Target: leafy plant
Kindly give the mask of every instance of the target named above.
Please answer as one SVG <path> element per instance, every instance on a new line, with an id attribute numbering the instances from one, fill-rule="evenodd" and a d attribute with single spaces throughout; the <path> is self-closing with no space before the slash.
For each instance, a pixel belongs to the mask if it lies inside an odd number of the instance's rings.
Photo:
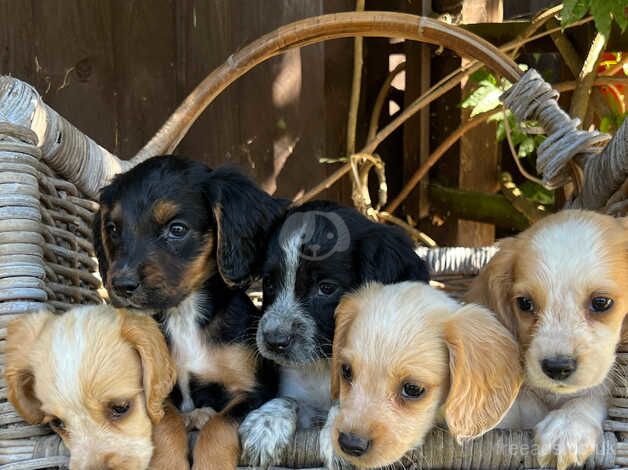
<path id="1" fill-rule="evenodd" d="M 477 84 L 477 88 L 461 103 L 461 108 L 471 108 L 471 117 L 498 108 L 501 104 L 499 98 L 504 91 L 511 87 L 511 83 L 504 79 L 498 80 L 489 72 L 483 69 L 470 75 L 470 80 Z M 534 129 L 536 123 L 532 121 L 520 124 L 510 112 L 506 110 L 513 144 L 517 150 L 518 157 L 523 158 L 533 154 L 545 137 L 537 133 L 528 132 L 528 129 Z M 504 113 L 497 113 L 488 119 L 497 122 L 497 129 L 496 136 L 499 143 L 507 137 L 504 122 Z"/>
<path id="2" fill-rule="evenodd" d="M 587 12 L 590 12 L 594 19 L 596 29 L 606 37 L 610 34 L 612 19 L 614 19 L 623 33 L 628 26 L 628 17 L 626 14 L 627 5 L 626 0 L 564 0 L 563 5 L 561 22 L 563 27 L 575 22 L 584 17 Z"/>
<path id="3" fill-rule="evenodd" d="M 529 199 L 546 206 L 550 206 L 554 204 L 555 199 L 554 192 L 533 181 L 526 180 L 519 185 L 519 188 L 525 196 Z"/>
<path id="4" fill-rule="evenodd" d="M 461 103 L 461 108 L 473 108 L 469 117 L 474 117 L 479 114 L 495 109 L 501 104 L 499 98 L 503 92 L 511 86 L 510 82 L 502 79 L 499 84 L 494 75 L 483 69 L 482 69 L 470 75 L 470 80 L 478 85 L 476 89 Z"/>

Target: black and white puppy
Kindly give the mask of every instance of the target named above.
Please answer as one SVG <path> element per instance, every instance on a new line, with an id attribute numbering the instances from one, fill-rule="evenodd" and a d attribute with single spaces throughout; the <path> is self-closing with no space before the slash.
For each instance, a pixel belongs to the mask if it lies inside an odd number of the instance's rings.
<path id="1" fill-rule="evenodd" d="M 145 161 L 126 173 L 118 176 L 101 192 L 100 209 L 94 220 L 94 242 L 103 281 L 115 306 L 147 310 L 158 320 L 168 342 L 177 370 L 177 386 L 171 398 L 183 413 L 204 409 L 209 413 L 193 419 L 202 430 L 194 451 L 195 468 L 213 468 L 207 461 L 216 462 L 217 468 L 235 468 L 239 455 L 237 423 L 249 412 L 277 394 L 277 368 L 268 360 L 256 360 L 254 334 L 260 314 L 244 291 L 252 279 L 259 275 L 268 237 L 273 226 L 281 217 L 285 204 L 262 191 L 254 183 L 234 169 L 226 167 L 212 170 L 200 163 L 174 156 L 159 156 Z M 221 449 L 212 449 L 212 432 L 222 433 Z M 234 437 L 226 450 L 224 434 L 231 429 Z M 201 425 L 214 411 L 220 413 L 206 426 Z"/>
<path id="2" fill-rule="evenodd" d="M 256 338 L 259 353 L 280 365 L 280 397 L 270 401 L 247 416 L 240 427 L 241 447 L 251 463 L 267 467 L 278 462 L 297 429 L 319 427 L 325 423 L 331 404 L 329 359 L 331 355 L 334 329 L 334 312 L 343 295 L 370 281 L 387 284 L 410 280 L 428 282 L 429 276 L 427 267 L 414 251 L 412 240 L 399 229 L 370 221 L 353 209 L 324 201 L 313 201 L 288 211 L 282 224 L 271 236 L 263 269 L 263 307 Z"/>

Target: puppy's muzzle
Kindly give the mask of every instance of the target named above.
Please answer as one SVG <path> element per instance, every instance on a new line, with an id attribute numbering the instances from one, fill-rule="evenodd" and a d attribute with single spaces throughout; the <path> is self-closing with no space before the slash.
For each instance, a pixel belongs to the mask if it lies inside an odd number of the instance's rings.
<path id="1" fill-rule="evenodd" d="M 116 296 L 125 299 L 132 297 L 135 292 L 138 288 L 140 283 L 137 274 L 129 272 L 121 272 L 113 275 L 111 282 L 111 286 Z"/>
<path id="2" fill-rule="evenodd" d="M 348 455 L 356 457 L 359 457 L 365 454 L 371 446 L 371 440 L 368 439 L 353 433 L 348 433 L 340 432 L 338 436 L 338 444 L 341 450 Z"/>
<path id="3" fill-rule="evenodd" d="M 577 368 L 577 361 L 573 358 L 569 356 L 559 356 L 551 358 L 546 358 L 541 361 L 541 368 L 546 375 L 553 380 L 562 381 L 570 377 Z"/>
<path id="4" fill-rule="evenodd" d="M 291 345 L 294 339 L 294 334 L 290 331 L 277 329 L 263 332 L 263 338 L 266 345 L 271 351 L 281 353 L 286 351 Z"/>

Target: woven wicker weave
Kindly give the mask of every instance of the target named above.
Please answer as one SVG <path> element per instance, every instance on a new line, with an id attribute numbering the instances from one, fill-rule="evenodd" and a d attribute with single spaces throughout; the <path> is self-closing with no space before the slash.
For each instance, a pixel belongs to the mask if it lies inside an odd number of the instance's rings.
<path id="1" fill-rule="evenodd" d="M 19 314 L 45 308 L 55 311 L 64 311 L 73 304 L 103 302 L 97 291 L 101 281 L 93 273 L 98 270 L 91 243 L 91 219 L 98 206 L 95 202 L 82 196 L 73 184 L 57 176 L 41 159 L 41 151 L 37 146 L 37 137 L 31 129 L 0 122 L 0 352 L 4 351 L 7 322 Z M 67 457 L 60 456 L 63 448 L 56 436 L 50 436 L 49 426 L 25 424 L 6 400 L 6 385 L 2 379 L 0 391 L 0 463 L 8 464 L 0 468 L 44 468 L 61 464 L 67 461 Z M 38 463 L 29 460 L 47 456 Z M 0 353 L 0 362 L 4 368 L 4 357 Z"/>
<path id="2" fill-rule="evenodd" d="M 326 15 L 285 26 L 242 49 L 200 84 L 160 131 L 132 162 L 123 162 L 82 134 L 45 104 L 32 87 L 8 77 L 0 77 L 0 363 L 4 367 L 3 353 L 7 322 L 16 315 L 45 307 L 61 312 L 73 304 L 102 302 L 90 238 L 90 220 L 97 207 L 93 199 L 99 188 L 116 173 L 153 154 L 173 149 L 199 114 L 223 89 L 256 64 L 287 50 L 331 38 L 358 35 L 373 35 L 421 40 L 435 44 L 447 44 L 462 54 L 480 59 L 507 78 L 516 79 L 521 75 L 512 61 L 484 41 L 474 41 L 467 32 L 429 20 L 407 15 L 376 12 L 363 12 L 359 14 Z M 493 431 L 476 440 L 459 445 L 443 430 L 433 430 L 422 450 L 411 451 L 401 468 L 469 468 L 496 469 L 533 468 L 539 466 L 534 457 L 531 431 Z M 67 464 L 67 453 L 60 440 L 47 426 L 31 426 L 24 423 L 6 400 L 6 383 L 0 382 L 0 465 L 0 470 L 51 468 Z M 628 465 L 628 444 L 621 441 L 628 430 L 628 388 L 624 382 L 628 365 L 628 353 L 618 353 L 620 382 L 614 389 L 603 438 L 595 454 L 587 463 L 587 468 L 608 468 Z M 494 253 L 494 248 L 420 249 L 432 268 L 436 282 L 456 296 L 463 292 L 472 278 Z M 299 434 L 283 462 L 289 468 L 319 467 L 317 433 Z"/>
<path id="3" fill-rule="evenodd" d="M 98 206 L 95 202 L 82 196 L 73 184 L 55 176 L 54 172 L 41 160 L 41 150 L 36 146 L 37 137 L 31 130 L 23 127 L 0 124 L 0 315 L 0 326 L 4 327 L 13 315 L 46 307 L 53 310 L 65 310 L 72 304 L 102 301 L 96 290 L 101 282 L 93 274 L 98 270 L 91 243 L 91 220 Z"/>

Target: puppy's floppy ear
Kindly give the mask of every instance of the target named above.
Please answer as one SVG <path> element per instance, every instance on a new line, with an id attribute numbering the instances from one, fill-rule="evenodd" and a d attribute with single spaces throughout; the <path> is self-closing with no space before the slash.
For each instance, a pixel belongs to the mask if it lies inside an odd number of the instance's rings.
<path id="1" fill-rule="evenodd" d="M 106 277 L 108 269 L 108 262 L 104 248 L 102 237 L 102 211 L 100 208 L 93 217 L 92 226 L 92 240 L 95 253 L 98 261 L 99 271 L 103 285 L 106 285 Z"/>
<path id="2" fill-rule="evenodd" d="M 335 329 L 332 350 L 331 373 L 331 396 L 333 400 L 339 400 L 341 373 L 340 369 L 341 363 L 338 357 L 338 352 L 345 344 L 350 327 L 357 313 L 357 306 L 352 294 L 348 294 L 343 297 L 340 302 L 335 311 Z"/>
<path id="3" fill-rule="evenodd" d="M 389 284 L 404 281 L 416 281 L 429 282 L 429 271 L 426 264 L 415 252 L 412 240 L 396 227 L 379 225 L 359 241 L 360 255 L 360 271 L 362 278 L 362 282 L 375 281 L 385 284 Z"/>
<path id="4" fill-rule="evenodd" d="M 487 307 L 496 314 L 499 319 L 512 333 L 516 334 L 516 321 L 515 314 L 512 310 L 512 301 L 511 294 L 514 281 L 514 266 L 517 242 L 516 238 L 502 239 L 498 244 L 498 251 L 474 280 L 469 290 L 465 296 L 465 301 L 479 304 Z"/>
<path id="5" fill-rule="evenodd" d="M 15 407 L 21 416 L 30 424 L 37 424 L 42 422 L 44 414 L 41 410 L 41 403 L 36 397 L 34 393 L 35 378 L 30 361 L 30 352 L 47 322 L 54 316 L 51 312 L 43 311 L 22 316 L 10 322 L 7 329 L 7 338 L 5 356 L 6 363 L 5 376 L 7 384 L 7 391 L 8 399 Z"/>
<path id="6" fill-rule="evenodd" d="M 210 172 L 205 186 L 207 197 L 215 218 L 217 227 L 217 263 L 219 272 L 227 284 L 236 287 L 245 287 L 259 274 L 270 232 L 287 207 L 287 201 L 274 198 L 259 188 L 249 179 L 233 168 L 223 167 Z"/>
<path id="7" fill-rule="evenodd" d="M 451 432 L 458 440 L 477 437 L 488 431 L 498 424 L 514 402 L 522 382 L 522 371 L 520 363 L 518 345 L 513 337 L 499 322 L 490 311 L 478 305 L 470 304 L 461 308 L 446 322 L 444 336 L 449 349 L 450 375 L 450 389 L 443 408 L 446 421 Z"/>
<path id="8" fill-rule="evenodd" d="M 141 358 L 144 391 L 148 413 L 154 424 L 159 423 L 164 415 L 164 402 L 176 382 L 176 370 L 165 340 L 156 322 L 147 315 L 132 313 L 122 309 L 118 311 L 121 318 L 121 337 L 131 343 Z"/>

